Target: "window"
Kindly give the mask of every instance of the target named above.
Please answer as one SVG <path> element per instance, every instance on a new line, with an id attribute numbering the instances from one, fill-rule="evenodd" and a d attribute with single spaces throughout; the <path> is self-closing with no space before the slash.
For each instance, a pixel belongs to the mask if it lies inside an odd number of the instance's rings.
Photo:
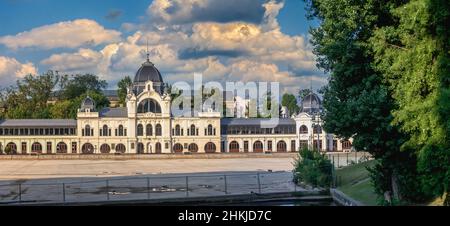
<path id="1" fill-rule="evenodd" d="M 249 150 L 249 142 L 248 141 L 244 141 L 244 152 L 248 152 Z"/>
<path id="2" fill-rule="evenodd" d="M 91 136 L 91 129 L 89 125 L 86 125 L 84 131 L 84 136 Z M 59 132 L 57 129 L 58 133 L 59 133 Z"/>
<path id="3" fill-rule="evenodd" d="M 103 132 L 104 133 L 99 135 L 103 136 L 110 136 L 109 131 L 110 131 L 107 125 L 104 125 L 102 130 Z"/>
<path id="4" fill-rule="evenodd" d="M 213 126 L 212 125 L 208 125 L 207 130 L 207 134 L 208 136 L 212 136 L 213 134 Z"/>
<path id="5" fill-rule="evenodd" d="M 124 136 L 124 127 L 121 125 L 119 125 L 118 130 L 118 136 Z"/>
<path id="6" fill-rule="evenodd" d="M 76 142 L 72 142 L 72 153 L 75 153 L 73 154 L 77 153 L 77 143 Z"/>
<path id="7" fill-rule="evenodd" d="M 307 134 L 308 132 L 308 128 L 304 125 L 302 125 L 299 130 L 299 133 L 302 134 Z"/>
<path id="8" fill-rule="evenodd" d="M 253 152 L 263 152 L 263 143 L 260 141 L 256 141 L 253 145 Z"/>
<path id="9" fill-rule="evenodd" d="M 342 141 L 342 148 L 345 149 L 351 149 L 352 145 L 350 141 Z"/>
<path id="10" fill-rule="evenodd" d="M 296 150 L 296 141 L 295 140 L 291 140 L 291 152 L 295 152 Z"/>
<path id="11" fill-rule="evenodd" d="M 173 149 L 175 153 L 182 153 L 183 151 L 183 146 L 179 143 L 178 143 L 174 145 Z"/>
<path id="12" fill-rule="evenodd" d="M 272 151 L 272 141 L 268 141 L 268 150 L 271 151 Z"/>
<path id="13" fill-rule="evenodd" d="M 216 145 L 214 143 L 210 142 L 206 144 L 205 147 L 205 152 L 208 153 L 214 153 L 216 150 Z"/>
<path id="14" fill-rule="evenodd" d="M 52 152 L 52 143 L 51 142 L 47 142 L 47 154 L 51 154 Z"/>
<path id="15" fill-rule="evenodd" d="M 143 136 L 144 134 L 143 135 L 144 131 L 142 123 L 141 125 L 140 123 L 137 127 L 137 136 Z"/>
<path id="16" fill-rule="evenodd" d="M 179 125 L 176 125 L 175 128 L 175 134 L 173 135 L 177 136 L 180 136 L 181 134 L 181 130 Z"/>
<path id="17" fill-rule="evenodd" d="M 313 132 L 316 134 L 321 134 L 322 133 L 322 129 L 320 125 L 315 125 L 313 129 Z"/>
<path id="18" fill-rule="evenodd" d="M 187 131 L 189 131 L 188 134 L 192 136 L 195 136 L 199 134 L 196 134 L 196 130 L 195 125 L 191 125 L 190 128 L 191 129 Z"/>
<path id="19" fill-rule="evenodd" d="M 156 136 L 162 136 L 162 128 L 160 124 L 157 124 L 155 130 Z"/>
<path id="20" fill-rule="evenodd" d="M 60 154 L 64 154 L 67 153 L 67 146 L 64 142 L 60 142 L 59 144 L 58 142 L 56 149 L 56 153 Z"/>
<path id="21" fill-rule="evenodd" d="M 155 153 L 160 154 L 162 151 L 161 143 L 157 142 L 155 146 Z"/>
<path id="22" fill-rule="evenodd" d="M 40 143 L 36 142 L 32 144 L 32 152 L 35 153 L 42 153 L 42 145 Z"/>
<path id="23" fill-rule="evenodd" d="M 198 148 L 197 144 L 193 143 L 192 143 L 188 146 L 188 150 L 191 152 L 198 152 Z"/>
<path id="24" fill-rule="evenodd" d="M 139 103 L 138 108 L 138 113 L 149 113 L 147 112 L 156 113 L 161 113 L 161 108 L 159 104 L 156 100 L 150 99 L 146 99 Z"/>
<path id="25" fill-rule="evenodd" d="M 287 147 L 286 142 L 282 141 L 279 141 L 277 144 L 277 152 L 285 152 L 287 151 Z"/>
<path id="26" fill-rule="evenodd" d="M 125 145 L 121 144 L 117 144 L 115 148 L 117 154 L 118 153 L 124 153 L 126 152 L 126 148 Z"/>
<path id="27" fill-rule="evenodd" d="M 21 149 L 22 147 L 22 154 L 26 154 L 27 152 L 27 143 L 26 142 L 22 142 L 21 147 L 22 145 Z"/>
<path id="28" fill-rule="evenodd" d="M 234 141 L 230 143 L 229 148 L 229 152 L 236 153 L 234 152 L 239 152 L 239 143 L 235 141 Z"/>

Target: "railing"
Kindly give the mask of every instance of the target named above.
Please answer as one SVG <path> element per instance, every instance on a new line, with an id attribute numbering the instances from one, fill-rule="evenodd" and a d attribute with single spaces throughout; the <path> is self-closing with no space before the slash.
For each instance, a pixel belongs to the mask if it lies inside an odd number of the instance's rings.
<path id="1" fill-rule="evenodd" d="M 201 197 L 246 194 L 261 194 L 285 192 L 295 192 L 300 189 L 292 182 L 292 172 L 281 171 L 283 172 L 263 172 L 253 173 L 217 174 L 178 176 L 148 176 L 121 178 L 113 178 L 83 181 L 74 181 L 66 178 L 63 182 L 49 183 L 35 183 L 31 181 L 20 183 L 13 183 L 0 185 L 0 204 L 17 203 L 62 203 L 116 201 L 162 199 L 192 197 Z"/>
<path id="2" fill-rule="evenodd" d="M 365 152 L 355 152 L 339 153 L 335 153 L 329 152 L 331 153 L 326 153 L 325 155 L 330 162 L 332 163 L 335 168 L 339 168 L 355 164 L 362 163 L 368 161 L 372 159 L 372 157 L 369 153 Z"/>

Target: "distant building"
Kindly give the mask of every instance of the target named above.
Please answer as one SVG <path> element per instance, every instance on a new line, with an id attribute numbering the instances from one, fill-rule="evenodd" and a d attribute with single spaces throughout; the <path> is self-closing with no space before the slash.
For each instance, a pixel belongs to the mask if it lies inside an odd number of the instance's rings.
<path id="1" fill-rule="evenodd" d="M 171 98 L 164 89 L 165 84 L 161 75 L 157 68 L 147 59 L 136 73 L 133 84 L 126 97 L 126 106 L 111 108 L 97 109 L 94 100 L 88 97 L 83 101 L 78 111 L 76 120 L 49 120 L 45 119 L 5 120 L 0 121 L 0 151 L 8 150 L 21 154 L 37 153 L 42 154 L 105 154 L 112 153 L 145 154 L 179 153 L 188 152 L 194 153 L 245 152 L 294 152 L 303 147 L 316 147 L 322 151 L 342 151 L 351 149 L 351 142 L 340 140 L 332 134 L 329 134 L 322 130 L 322 121 L 320 121 L 321 101 L 317 95 L 311 94 L 305 97 L 302 103 L 302 112 L 290 118 L 280 118 L 278 124 L 272 128 L 266 128 L 263 124 L 268 119 L 248 118 L 243 107 L 248 105 L 247 100 L 242 100 L 229 93 L 224 93 L 225 99 L 225 106 L 227 110 L 237 111 L 237 118 L 222 118 L 220 113 L 210 109 L 204 112 L 196 112 L 187 116 L 174 116 L 171 111 Z M 105 91 L 105 95 L 109 98 L 111 103 L 116 103 L 118 100 L 116 91 Z"/>

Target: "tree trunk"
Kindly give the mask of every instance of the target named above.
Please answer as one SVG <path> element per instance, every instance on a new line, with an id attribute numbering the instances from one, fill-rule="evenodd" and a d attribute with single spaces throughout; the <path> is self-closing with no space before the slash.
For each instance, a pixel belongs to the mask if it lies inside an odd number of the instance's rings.
<path id="1" fill-rule="evenodd" d="M 397 201 L 401 200 L 401 197 L 402 199 L 400 192 L 399 194 L 398 183 L 397 175 L 394 171 L 391 176 L 391 181 L 392 191 L 393 199 L 397 200 Z"/>

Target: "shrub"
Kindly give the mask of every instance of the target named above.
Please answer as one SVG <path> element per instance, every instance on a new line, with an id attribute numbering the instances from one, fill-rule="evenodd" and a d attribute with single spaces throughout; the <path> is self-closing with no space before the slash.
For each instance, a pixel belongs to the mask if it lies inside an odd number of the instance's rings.
<path id="1" fill-rule="evenodd" d="M 298 183 L 300 181 L 311 185 L 315 187 L 330 187 L 332 182 L 332 173 L 333 167 L 331 162 L 326 158 L 324 154 L 320 154 L 319 152 L 307 149 L 303 149 L 299 151 L 299 156 L 295 162 L 294 177 L 294 182 Z"/>

